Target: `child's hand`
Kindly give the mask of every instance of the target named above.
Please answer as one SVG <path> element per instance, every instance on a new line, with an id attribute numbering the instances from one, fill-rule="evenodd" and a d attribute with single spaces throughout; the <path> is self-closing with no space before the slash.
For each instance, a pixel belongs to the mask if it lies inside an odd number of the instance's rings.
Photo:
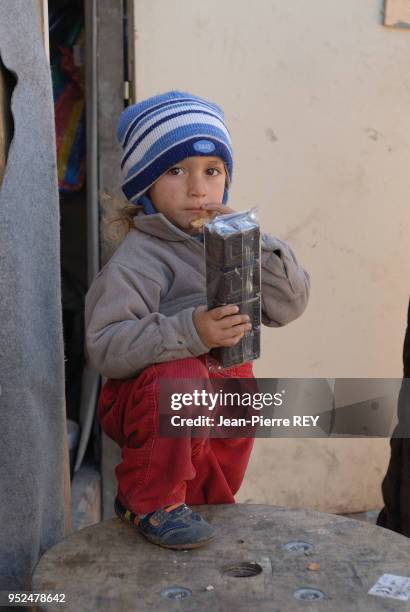
<path id="1" fill-rule="evenodd" d="M 249 322 L 249 316 L 238 314 L 239 308 L 235 305 L 228 305 L 215 308 L 211 310 L 207 311 L 205 306 L 198 306 L 193 313 L 193 321 L 197 331 L 203 343 L 210 348 L 222 347 L 230 347 L 235 345 L 239 342 L 246 332 L 250 330 L 252 326 Z"/>

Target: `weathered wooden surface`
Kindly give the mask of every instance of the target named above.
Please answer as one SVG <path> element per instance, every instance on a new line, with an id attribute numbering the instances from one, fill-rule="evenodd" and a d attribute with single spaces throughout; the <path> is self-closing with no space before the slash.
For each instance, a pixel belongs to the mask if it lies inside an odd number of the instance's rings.
<path id="1" fill-rule="evenodd" d="M 191 551 L 170 551 L 150 544 L 137 532 L 115 518 L 77 532 L 45 554 L 34 572 L 33 591 L 66 592 L 66 610 L 125 612 L 154 610 L 213 611 L 247 610 L 291 612 L 299 610 L 345 612 L 410 610 L 410 603 L 368 595 L 368 591 L 384 573 L 406 576 L 410 573 L 410 543 L 408 539 L 390 531 L 361 522 L 323 513 L 266 506 L 238 504 L 200 507 L 200 511 L 218 529 L 218 538 L 205 548 Z M 242 563 L 259 564 L 262 572 L 252 577 L 232 577 L 224 574 L 224 568 Z M 317 601 L 298 601 L 292 593 L 303 587 L 315 588 L 325 593 L 325 599 Z M 163 597 L 160 591 L 173 586 L 185 587 L 192 593 L 188 598 L 175 601 Z M 310 552 L 289 552 L 282 547 L 294 540 L 306 542 L 314 547 Z M 314 572 L 307 569 L 308 563 L 320 563 L 320 569 Z M 62 609 L 57 605 L 46 610 Z"/>
<path id="2" fill-rule="evenodd" d="M 63 445 L 64 443 L 64 474 L 63 478 L 64 482 L 64 533 L 66 537 L 69 535 L 72 529 L 71 514 L 71 494 L 70 471 L 69 459 L 68 438 L 67 431 L 65 431 Z"/>
<path id="3" fill-rule="evenodd" d="M 123 68 L 124 56 L 123 5 L 122 0 L 98 0 L 97 4 L 98 30 L 97 76 L 98 96 L 98 139 L 99 181 L 101 252 L 101 265 L 104 265 L 113 252 L 114 245 L 105 240 L 107 230 L 106 223 L 114 216 L 113 211 L 126 203 L 121 190 L 121 160 L 122 150 L 116 135 L 119 118 L 124 108 L 124 72 Z"/>

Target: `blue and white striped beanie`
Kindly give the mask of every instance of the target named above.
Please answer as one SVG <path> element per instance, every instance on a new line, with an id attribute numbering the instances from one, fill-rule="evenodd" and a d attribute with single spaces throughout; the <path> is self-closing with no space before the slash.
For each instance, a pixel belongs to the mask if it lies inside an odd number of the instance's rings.
<path id="1" fill-rule="evenodd" d="M 145 100 L 126 108 L 120 118 L 117 135 L 124 150 L 121 165 L 123 176 L 122 189 L 127 199 L 134 204 L 142 203 L 146 212 L 156 212 L 154 208 L 150 210 L 150 202 L 145 193 L 161 175 L 174 165 L 187 157 L 214 155 L 224 160 L 231 183 L 233 166 L 231 139 L 224 118 L 224 114 L 221 108 L 215 104 L 188 93 L 172 91 Z M 223 203 L 227 202 L 228 192 L 225 188 Z"/>

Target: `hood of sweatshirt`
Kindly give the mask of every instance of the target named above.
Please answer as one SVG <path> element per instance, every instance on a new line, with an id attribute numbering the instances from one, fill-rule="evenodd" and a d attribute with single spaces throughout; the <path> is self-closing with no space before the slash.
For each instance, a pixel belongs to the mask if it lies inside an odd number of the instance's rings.
<path id="1" fill-rule="evenodd" d="M 148 215 L 140 214 L 133 218 L 135 228 L 142 232 L 165 240 L 179 242 L 177 241 L 194 240 L 198 240 L 195 236 L 187 234 L 187 233 L 177 227 L 161 213 Z"/>

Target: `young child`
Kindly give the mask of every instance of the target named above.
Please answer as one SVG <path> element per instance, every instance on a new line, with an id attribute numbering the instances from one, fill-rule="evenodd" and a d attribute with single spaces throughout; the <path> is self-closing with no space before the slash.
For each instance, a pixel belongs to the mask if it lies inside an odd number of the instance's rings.
<path id="1" fill-rule="evenodd" d="M 232 211 L 226 205 L 233 167 L 231 142 L 222 111 L 217 105 L 187 93 L 172 91 L 143 101 L 127 108 L 120 118 L 118 136 L 124 150 L 122 161 L 123 190 L 130 203 L 142 206 L 138 215 L 131 214 L 133 226 L 120 246 L 92 283 L 86 299 L 86 341 L 90 363 L 108 380 L 102 390 L 98 409 L 102 430 L 122 447 L 122 462 L 115 468 L 119 488 L 114 509 L 120 518 L 140 530 L 148 540 L 163 547 L 188 549 L 204 545 L 214 537 L 214 529 L 188 505 L 234 503 L 234 495 L 242 484 L 254 439 L 228 439 L 162 438 L 158 432 L 159 381 L 164 378 L 182 379 L 187 378 L 206 379 L 212 377 L 253 378 L 251 361 L 222 371 L 209 369 L 207 355 L 212 347 L 234 346 L 251 327 L 248 316 L 239 314 L 235 304 L 206 311 L 205 261 L 202 235 L 190 225 L 200 216 Z M 287 244 L 265 233 L 262 239 L 262 323 L 272 327 L 282 326 L 297 318 L 305 310 L 309 292 L 309 278 Z"/>

